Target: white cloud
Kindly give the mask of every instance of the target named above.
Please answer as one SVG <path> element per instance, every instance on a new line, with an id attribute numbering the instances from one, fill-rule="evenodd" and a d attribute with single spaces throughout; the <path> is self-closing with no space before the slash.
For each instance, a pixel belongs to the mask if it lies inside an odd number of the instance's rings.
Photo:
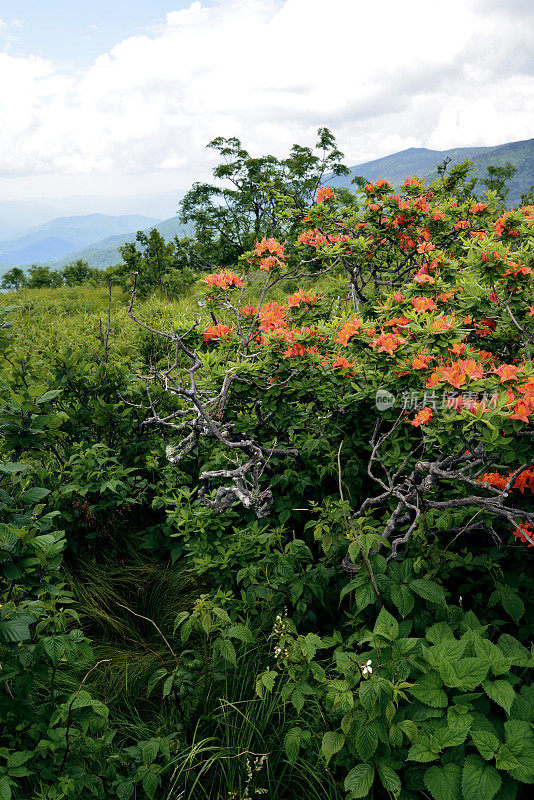
<path id="1" fill-rule="evenodd" d="M 316 129 L 323 124 L 333 129 L 349 163 L 356 163 L 412 146 L 446 147 L 504 142 L 534 136 L 534 61 L 530 54 L 534 17 L 526 13 L 506 14 L 503 5 L 496 0 L 481 15 L 480 0 L 451 0 L 446 4 L 424 0 L 368 2 L 356 0 L 244 0 L 222 0 L 208 7 L 198 0 L 185 10 L 171 12 L 155 34 L 130 37 L 99 57 L 84 73 L 64 73 L 53 63 L 37 57 L 22 58 L 0 53 L 0 176 L 50 175 L 51 184 L 54 177 L 106 175 L 140 176 L 175 173 L 177 189 L 185 189 L 194 177 L 208 177 L 210 157 L 203 148 L 215 135 L 237 135 L 252 152 L 284 154 L 292 143 L 313 144 Z"/>

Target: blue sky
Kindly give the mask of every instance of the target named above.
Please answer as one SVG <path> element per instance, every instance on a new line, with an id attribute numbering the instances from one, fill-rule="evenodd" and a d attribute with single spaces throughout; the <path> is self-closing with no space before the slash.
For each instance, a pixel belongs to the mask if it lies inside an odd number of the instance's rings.
<path id="1" fill-rule="evenodd" d="M 191 4 L 187 0 L 0 0 L 0 18 L 9 26 L 4 29 L 4 44 L 8 45 L 10 53 L 20 55 L 35 54 L 59 62 L 69 62 L 73 65 L 83 66 L 95 59 L 98 55 L 109 50 L 119 42 L 129 36 L 153 31 L 163 24 L 167 12 L 186 8 Z"/>

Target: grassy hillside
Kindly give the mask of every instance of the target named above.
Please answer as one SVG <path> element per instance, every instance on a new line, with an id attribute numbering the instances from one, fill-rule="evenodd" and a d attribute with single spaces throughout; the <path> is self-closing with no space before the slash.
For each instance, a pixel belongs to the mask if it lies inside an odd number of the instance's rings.
<path id="1" fill-rule="evenodd" d="M 434 179 L 437 174 L 436 169 L 447 157 L 451 158 L 451 164 L 457 164 L 467 157 L 475 163 L 476 169 L 475 175 L 479 181 L 477 189 L 481 194 L 485 189 L 480 183 L 487 173 L 487 166 L 501 166 L 509 160 L 519 170 L 510 182 L 509 203 L 513 205 L 519 202 L 521 193 L 529 189 L 534 183 L 534 139 L 528 140 L 509 143 L 494 147 L 457 148 L 441 151 L 424 148 L 411 148 L 401 152 L 351 167 L 349 176 L 327 178 L 332 186 L 349 186 L 354 176 L 362 176 L 372 181 L 382 178 L 390 181 L 395 185 L 399 185 L 408 177 L 417 175 L 428 180 Z"/>

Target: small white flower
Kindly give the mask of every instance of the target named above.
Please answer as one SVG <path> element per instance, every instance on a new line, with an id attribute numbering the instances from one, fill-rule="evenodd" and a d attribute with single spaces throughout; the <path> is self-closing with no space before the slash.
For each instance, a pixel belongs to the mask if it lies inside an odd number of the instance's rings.
<path id="1" fill-rule="evenodd" d="M 365 678 L 368 675 L 372 674 L 373 671 L 372 666 L 372 660 L 368 660 L 364 666 L 362 668 L 362 674 Z"/>
<path id="2" fill-rule="evenodd" d="M 282 651 L 282 649 L 278 646 L 274 648 L 274 653 L 276 658 L 278 658 L 280 655 Z"/>

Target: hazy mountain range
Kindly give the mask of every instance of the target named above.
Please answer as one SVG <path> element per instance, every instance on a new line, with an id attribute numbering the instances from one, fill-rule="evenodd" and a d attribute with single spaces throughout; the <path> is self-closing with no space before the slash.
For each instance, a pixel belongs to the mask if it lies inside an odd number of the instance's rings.
<path id="1" fill-rule="evenodd" d="M 118 248 L 127 242 L 135 241 L 137 231 L 157 228 L 167 242 L 177 235 L 182 236 L 193 234 L 191 228 L 180 224 L 177 216 L 162 220 L 148 215 L 130 214 L 117 215 L 97 213 L 47 219 L 46 215 L 51 213 L 51 205 L 35 201 L 0 202 L 0 275 L 14 265 L 27 266 L 36 263 L 45 263 L 54 268 L 59 268 L 78 258 L 84 258 L 91 266 L 103 268 L 119 262 L 121 258 Z M 353 166 L 348 177 L 327 176 L 326 183 L 335 186 L 350 186 L 353 176 L 362 176 L 373 181 L 382 177 L 398 187 L 406 177 L 417 175 L 430 180 L 437 176 L 436 167 L 449 157 L 454 165 L 468 156 L 476 166 L 475 176 L 479 179 L 478 192 L 484 191 L 479 181 L 484 178 L 489 165 L 499 166 L 509 161 L 518 169 L 510 184 L 509 204 L 517 205 L 520 195 L 534 184 L 534 138 L 492 147 L 456 148 L 444 151 L 421 148 L 411 148 L 389 156 Z M 113 204 L 118 208 L 134 208 L 136 202 L 140 210 L 177 208 L 178 201 L 174 193 L 167 192 L 160 195 L 134 198 L 105 198 L 101 200 L 107 210 Z M 84 198 L 69 198 L 70 207 L 78 210 L 83 208 Z M 22 226 L 23 220 L 31 220 L 34 227 L 24 230 Z M 85 198 L 86 207 L 95 205 L 95 198 Z M 58 205 L 64 204 L 68 201 L 56 201 Z"/>

